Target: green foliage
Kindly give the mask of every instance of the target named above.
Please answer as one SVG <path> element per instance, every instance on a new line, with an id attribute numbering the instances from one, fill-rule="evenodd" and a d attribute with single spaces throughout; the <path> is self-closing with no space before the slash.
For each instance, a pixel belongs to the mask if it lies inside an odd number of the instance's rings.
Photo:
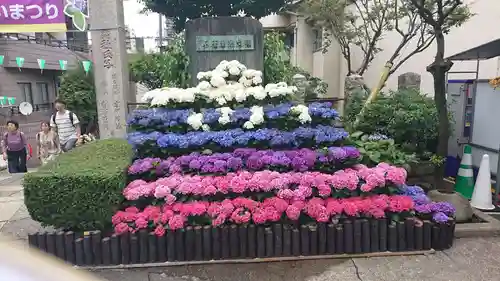
<path id="1" fill-rule="evenodd" d="M 360 117 L 360 122 L 356 128 L 352 128 L 357 115 L 360 111 L 366 99 L 366 94 L 361 92 L 353 92 L 345 110 L 345 124 L 351 130 L 357 130 L 362 131 L 367 134 L 372 134 L 377 133 L 386 135 L 393 138 L 396 144 L 401 145 L 404 150 L 422 156 L 427 159 L 436 151 L 438 123 L 438 116 L 434 101 L 430 98 L 414 90 L 409 89 L 379 95 L 365 110 L 364 115 Z"/>
<path id="2" fill-rule="evenodd" d="M 293 75 L 297 73 L 296 69 L 290 63 L 289 55 L 290 51 L 284 43 L 284 34 L 277 32 L 270 32 L 265 34 L 264 41 L 264 84 L 273 83 L 277 83 L 283 81 L 290 83 L 292 80 Z"/>
<path id="3" fill-rule="evenodd" d="M 374 166 L 381 162 L 388 163 L 399 166 L 407 166 L 413 163 L 416 163 L 417 158 L 416 158 L 415 154 L 404 152 L 399 145 L 397 145 L 393 139 L 383 139 L 377 140 L 375 139 L 371 140 L 368 134 L 359 131 L 351 134 L 348 141 L 358 148 L 361 154 L 361 163 L 370 166 Z"/>
<path id="4" fill-rule="evenodd" d="M 445 34 L 449 33 L 452 28 L 458 27 L 475 15 L 469 10 L 469 5 L 465 4 L 463 0 L 451 0 L 447 1 L 437 0 L 404 0 L 402 3 L 414 10 L 420 16 L 422 21 L 429 25 L 430 30 L 431 29 L 439 28 Z"/>
<path id="5" fill-rule="evenodd" d="M 67 108 L 76 113 L 81 123 L 82 134 L 91 130 L 97 123 L 97 113 L 96 92 L 94 84 L 94 76 L 91 70 L 87 75 L 81 66 L 77 69 L 69 70 L 62 75 L 61 80 L 58 97 L 67 103 Z"/>
<path id="6" fill-rule="evenodd" d="M 145 6 L 145 10 L 162 14 L 174 20 L 175 30 L 180 31 L 184 29 L 186 21 L 190 19 L 194 19 L 202 17 L 231 16 L 237 15 L 243 13 L 247 16 L 256 18 L 260 18 L 279 11 L 284 6 L 288 3 L 293 2 L 292 0 L 219 0 L 215 1 L 211 0 L 182 1 L 176 0 L 140 0 Z"/>
<path id="7" fill-rule="evenodd" d="M 95 229 L 106 230 L 110 225 L 111 217 L 123 199 L 121 193 L 126 184 L 126 170 L 132 158 L 132 150 L 125 140 L 117 139 L 109 139 L 92 142 L 61 155 L 54 161 L 40 168 L 37 172 L 26 174 L 23 183 L 24 189 L 25 203 L 32 218 L 44 225 L 49 225 L 58 228 L 74 230 L 91 230 Z"/>
<path id="8" fill-rule="evenodd" d="M 145 54 L 142 58 L 133 60 L 130 65 L 130 71 L 134 81 L 143 84 L 150 89 L 154 89 L 164 87 L 186 87 L 189 81 L 189 73 L 188 69 L 189 61 L 188 57 L 184 49 L 184 37 L 181 33 L 166 49 L 162 54 Z"/>

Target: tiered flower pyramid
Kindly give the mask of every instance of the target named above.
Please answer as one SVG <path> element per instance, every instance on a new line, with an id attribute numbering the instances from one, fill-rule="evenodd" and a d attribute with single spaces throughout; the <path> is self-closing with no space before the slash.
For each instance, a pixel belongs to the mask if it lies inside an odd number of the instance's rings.
<path id="1" fill-rule="evenodd" d="M 146 94 L 144 100 L 150 104 L 150 108 L 134 110 L 128 121 L 130 131 L 128 138 L 136 153 L 136 159 L 129 168 L 130 182 L 123 192 L 125 199 L 124 207 L 114 215 L 113 222 L 117 235 L 145 229 L 163 237 L 167 230 L 178 230 L 188 226 L 240 224 L 268 225 L 275 223 L 291 224 L 340 223 L 345 219 L 364 218 L 384 218 L 397 221 L 420 214 L 441 223 L 449 222 L 455 211 L 448 203 L 431 203 L 420 188 L 405 186 L 406 173 L 404 169 L 383 163 L 371 168 L 356 163 L 361 153 L 354 147 L 342 144 L 348 136 L 346 130 L 333 126 L 338 115 L 329 102 L 317 102 L 306 105 L 289 102 L 297 89 L 284 83 L 262 85 L 262 72 L 249 69 L 237 61 L 222 61 L 214 70 L 198 74 L 199 85 L 189 89 L 170 88 L 157 89 Z"/>

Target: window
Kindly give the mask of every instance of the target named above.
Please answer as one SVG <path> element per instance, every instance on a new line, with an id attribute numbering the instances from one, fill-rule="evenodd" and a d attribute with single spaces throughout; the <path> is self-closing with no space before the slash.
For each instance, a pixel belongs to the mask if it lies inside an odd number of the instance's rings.
<path id="1" fill-rule="evenodd" d="M 37 99 L 35 99 L 35 104 L 34 106 L 36 110 L 45 110 L 50 109 L 51 105 L 49 99 L 49 90 L 48 83 L 42 82 L 38 82 L 36 83 L 37 89 Z"/>
<path id="2" fill-rule="evenodd" d="M 285 46 L 290 47 L 288 48 L 293 48 L 295 45 L 295 35 L 293 30 L 285 33 L 285 37 L 284 40 Z"/>
<path id="3" fill-rule="evenodd" d="M 313 49 L 314 52 L 322 50 L 323 44 L 322 46 L 323 36 L 323 30 L 321 29 L 314 29 L 313 32 L 314 36 Z"/>
<path id="4" fill-rule="evenodd" d="M 20 87 L 22 93 L 22 97 L 25 99 L 22 101 L 28 102 L 31 104 L 33 104 L 33 98 L 32 87 L 31 83 L 27 82 L 21 82 L 23 83 L 18 83 L 18 84 Z"/>

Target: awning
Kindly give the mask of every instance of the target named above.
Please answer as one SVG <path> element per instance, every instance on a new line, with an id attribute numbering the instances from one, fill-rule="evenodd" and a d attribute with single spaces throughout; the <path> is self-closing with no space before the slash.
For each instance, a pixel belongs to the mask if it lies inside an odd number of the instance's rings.
<path id="1" fill-rule="evenodd" d="M 462 52 L 449 57 L 447 58 L 453 61 L 481 60 L 484 60 L 500 56 L 500 39 L 496 39 L 496 40 L 483 44 L 479 46 Z"/>

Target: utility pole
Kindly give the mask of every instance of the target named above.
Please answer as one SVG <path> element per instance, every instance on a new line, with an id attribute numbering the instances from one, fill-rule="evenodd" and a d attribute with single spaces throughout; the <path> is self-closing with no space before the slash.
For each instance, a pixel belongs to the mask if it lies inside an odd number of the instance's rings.
<path id="1" fill-rule="evenodd" d="M 124 138 L 126 135 L 126 119 L 128 102 L 132 102 L 136 99 L 130 95 L 130 89 L 128 65 L 128 56 L 125 43 L 126 39 L 125 30 L 123 4 L 123 0 L 90 0 L 89 8 L 90 12 L 89 18 L 92 42 L 92 50 L 95 80 L 99 130 L 101 139 L 114 138 Z"/>

